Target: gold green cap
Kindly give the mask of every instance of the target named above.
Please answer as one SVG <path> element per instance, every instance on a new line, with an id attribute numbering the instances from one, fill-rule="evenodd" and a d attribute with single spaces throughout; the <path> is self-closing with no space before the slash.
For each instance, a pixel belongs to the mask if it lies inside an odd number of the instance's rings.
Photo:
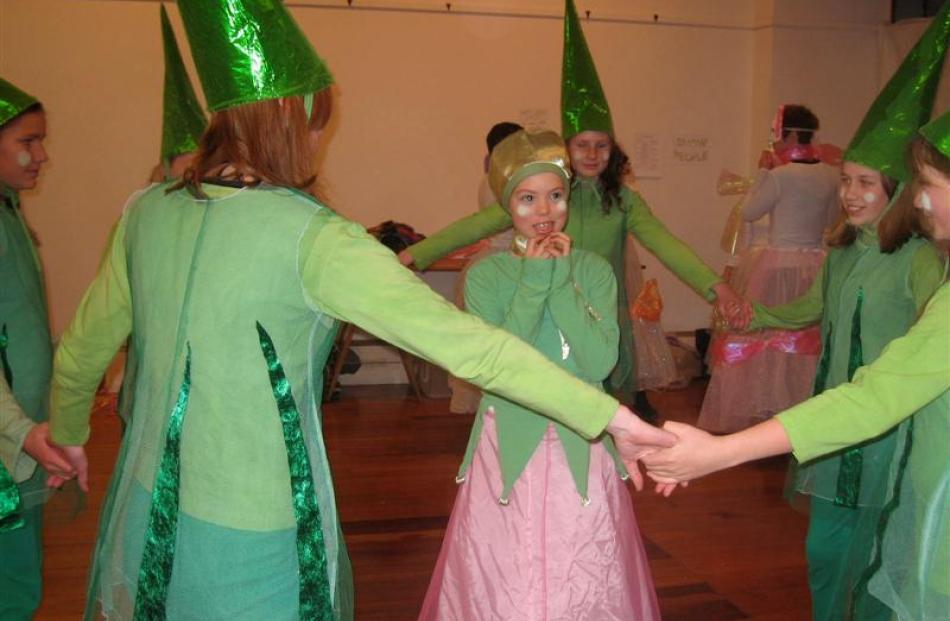
<path id="1" fill-rule="evenodd" d="M 318 92 L 330 86 L 333 80 L 328 68 L 313 48 L 280 0 L 177 0 L 209 110 L 215 111 L 253 102 Z"/>
<path id="2" fill-rule="evenodd" d="M 905 160 L 906 147 L 931 115 L 950 34 L 950 2 L 946 2 L 872 105 L 844 154 L 843 159 L 867 166 L 902 181 L 909 181 L 910 175 Z"/>
<path id="3" fill-rule="evenodd" d="M 566 140 L 583 131 L 601 131 L 613 136 L 614 131 L 611 114 L 591 55 L 583 33 L 573 0 L 566 0 L 564 23 L 564 35 L 562 65 L 561 107 L 562 119 L 562 134 Z"/>
<path id="4" fill-rule="evenodd" d="M 563 139 L 555 132 L 549 130 L 535 133 L 520 130 L 510 135 L 496 145 L 491 155 L 489 165 L 489 185 L 502 207 L 507 210 L 511 194 L 520 182 L 530 176 L 544 172 L 553 172 L 569 183 L 570 177 L 570 163 Z"/>
<path id="5" fill-rule="evenodd" d="M 198 142 L 207 125 L 207 121 L 186 71 L 165 7 L 161 5 L 160 11 L 165 67 L 163 102 L 163 115 L 162 140 L 160 156 L 162 161 L 169 162 L 178 155 L 197 151 Z"/>
<path id="6" fill-rule="evenodd" d="M 36 98 L 26 93 L 4 79 L 0 78 L 0 127 L 35 104 L 39 103 Z"/>

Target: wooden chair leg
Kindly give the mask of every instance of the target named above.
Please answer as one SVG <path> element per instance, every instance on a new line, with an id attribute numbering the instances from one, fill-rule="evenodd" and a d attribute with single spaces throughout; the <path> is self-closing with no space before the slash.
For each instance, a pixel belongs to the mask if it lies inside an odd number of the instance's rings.
<path id="1" fill-rule="evenodd" d="M 340 373 L 345 362 L 346 356 L 349 351 L 355 332 L 355 326 L 349 323 L 345 323 L 341 330 L 339 351 L 332 370 L 327 397 L 332 396 L 337 387 Z"/>
<path id="2" fill-rule="evenodd" d="M 413 368 L 413 363 L 411 355 L 401 349 L 397 348 L 400 357 L 410 386 L 417 400 L 421 402 L 423 397 L 416 373 Z"/>

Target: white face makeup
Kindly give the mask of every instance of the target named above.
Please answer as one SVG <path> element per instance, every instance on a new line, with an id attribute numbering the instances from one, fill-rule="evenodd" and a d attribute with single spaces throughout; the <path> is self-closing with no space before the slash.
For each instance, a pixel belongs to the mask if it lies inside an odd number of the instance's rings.
<path id="1" fill-rule="evenodd" d="M 914 198 L 914 205 L 922 211 L 931 235 L 934 240 L 945 242 L 950 240 L 950 177 L 930 166 L 924 166 L 915 181 L 916 192 Z"/>
<path id="2" fill-rule="evenodd" d="M 568 148 L 572 167 L 577 175 L 584 178 L 593 179 L 598 177 L 606 170 L 613 142 L 608 133 L 595 131 L 584 131 L 572 137 L 568 142 Z"/>
<path id="3" fill-rule="evenodd" d="M 514 228 L 518 234 L 528 239 L 546 236 L 563 230 L 567 219 L 567 195 L 564 180 L 558 175 L 552 172 L 544 172 L 527 177 L 521 181 L 511 194 L 508 204 Z"/>
<path id="4" fill-rule="evenodd" d="M 874 169 L 846 160 L 842 165 L 839 193 L 840 202 L 850 224 L 858 227 L 876 223 L 883 214 L 889 201 L 887 194 L 883 186 L 881 173 Z"/>
<path id="5" fill-rule="evenodd" d="M 41 111 L 24 113 L 0 128 L 0 183 L 14 190 L 23 190 L 35 187 L 42 164 L 49 158 L 42 144 L 46 134 L 45 114 Z"/>

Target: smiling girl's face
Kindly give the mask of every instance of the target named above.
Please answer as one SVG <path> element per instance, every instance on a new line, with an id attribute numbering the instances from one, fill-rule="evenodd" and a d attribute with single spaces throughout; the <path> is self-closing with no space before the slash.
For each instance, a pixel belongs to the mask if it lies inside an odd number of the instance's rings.
<path id="1" fill-rule="evenodd" d="M 553 233 L 562 231 L 566 223 L 568 206 L 565 184 L 561 176 L 551 172 L 543 172 L 526 178 L 519 183 L 511 194 L 509 200 L 509 209 L 515 230 L 525 238 L 545 237 Z"/>
<path id="2" fill-rule="evenodd" d="M 881 173 L 874 169 L 846 160 L 842 165 L 841 178 L 839 193 L 840 202 L 850 224 L 857 227 L 874 223 L 879 220 L 890 200 L 883 184 Z"/>

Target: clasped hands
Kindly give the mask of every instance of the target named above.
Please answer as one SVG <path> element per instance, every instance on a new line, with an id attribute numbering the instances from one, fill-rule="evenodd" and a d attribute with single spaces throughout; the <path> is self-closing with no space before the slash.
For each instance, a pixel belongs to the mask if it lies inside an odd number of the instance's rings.
<path id="1" fill-rule="evenodd" d="M 667 497 L 679 486 L 685 487 L 690 480 L 722 468 L 728 458 L 720 449 L 721 439 L 687 424 L 669 421 L 665 423 L 662 429 L 653 426 L 640 419 L 625 407 L 621 405 L 606 429 L 612 435 L 618 451 L 637 490 L 643 489 L 643 476 L 639 465 L 641 461 L 646 468 L 648 476 L 656 483 L 655 491 Z"/>

